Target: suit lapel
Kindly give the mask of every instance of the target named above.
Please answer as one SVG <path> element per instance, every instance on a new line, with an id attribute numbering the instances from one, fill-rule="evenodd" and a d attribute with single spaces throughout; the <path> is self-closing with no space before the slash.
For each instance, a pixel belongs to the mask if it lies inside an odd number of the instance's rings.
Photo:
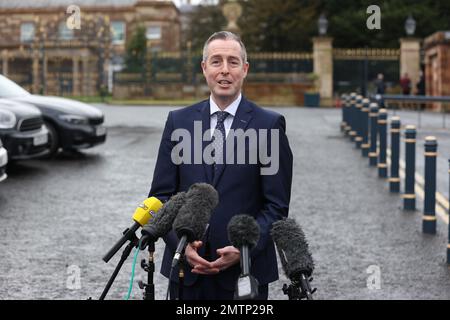
<path id="1" fill-rule="evenodd" d="M 209 99 L 199 106 L 198 111 L 200 113 L 200 117 L 202 122 L 202 160 L 203 158 L 203 154 L 205 147 L 211 142 L 209 141 L 203 141 L 203 137 L 206 130 L 210 129 L 210 108 Z M 209 184 L 212 184 L 212 165 L 207 164 L 203 161 L 202 161 L 205 172 L 206 177 Z"/>
<path id="2" fill-rule="evenodd" d="M 242 95 L 242 98 L 233 121 L 230 129 L 233 130 L 241 129 L 244 130 L 246 129 L 252 117 L 251 113 L 253 109 L 248 101 Z M 217 172 L 214 177 L 213 186 L 216 187 L 226 167 L 226 163 L 228 163 L 233 159 L 230 155 L 226 160 L 224 164 L 218 165 Z M 233 144 L 234 151 L 233 155 L 236 155 L 237 149 L 236 143 Z M 226 141 L 228 142 L 230 134 L 228 135 Z M 225 157 L 227 154 L 225 148 Z"/>

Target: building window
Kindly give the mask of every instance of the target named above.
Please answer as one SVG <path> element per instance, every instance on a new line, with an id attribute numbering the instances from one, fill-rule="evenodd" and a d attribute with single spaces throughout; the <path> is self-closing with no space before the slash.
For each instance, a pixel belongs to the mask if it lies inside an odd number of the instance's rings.
<path id="1" fill-rule="evenodd" d="M 161 39 L 161 27 L 159 26 L 151 26 L 147 28 L 146 35 L 147 40 L 157 40 Z"/>
<path id="2" fill-rule="evenodd" d="M 125 22 L 119 21 L 112 21 L 111 24 L 111 29 L 112 43 L 115 44 L 123 44 L 125 41 L 125 35 L 126 31 L 125 30 Z"/>
<path id="3" fill-rule="evenodd" d="M 35 32 L 35 27 L 34 23 L 31 22 L 21 23 L 20 37 L 20 41 L 23 42 L 30 42 L 34 40 Z"/>
<path id="4" fill-rule="evenodd" d="M 69 29 L 66 24 L 66 21 L 60 22 L 58 28 L 58 33 L 59 39 L 64 40 L 72 40 L 74 37 L 74 33 L 73 29 Z"/>
<path id="5" fill-rule="evenodd" d="M 156 45 L 157 46 L 153 45 L 151 46 L 150 47 L 150 52 L 153 53 L 158 53 L 162 51 L 161 47 Z"/>

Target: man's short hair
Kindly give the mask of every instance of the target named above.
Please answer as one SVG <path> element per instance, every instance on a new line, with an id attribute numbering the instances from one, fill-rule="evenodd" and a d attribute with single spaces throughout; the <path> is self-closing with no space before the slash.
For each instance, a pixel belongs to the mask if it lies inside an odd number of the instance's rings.
<path id="1" fill-rule="evenodd" d="M 211 35 L 205 43 L 203 49 L 203 62 L 206 62 L 207 58 L 207 53 L 208 45 L 213 41 L 218 39 L 223 40 L 233 40 L 239 43 L 239 44 L 241 48 L 241 57 L 244 63 L 247 63 L 247 53 L 246 48 L 244 44 L 239 36 L 231 32 L 227 31 L 219 31 Z"/>

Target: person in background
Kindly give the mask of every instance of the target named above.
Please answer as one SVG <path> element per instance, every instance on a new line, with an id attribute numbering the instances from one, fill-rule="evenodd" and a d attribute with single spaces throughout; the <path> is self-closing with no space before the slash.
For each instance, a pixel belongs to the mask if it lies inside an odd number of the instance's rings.
<path id="1" fill-rule="evenodd" d="M 400 80 L 400 85 L 402 89 L 402 94 L 405 95 L 410 95 L 411 91 L 411 80 L 409 77 L 408 73 L 404 73 L 403 77 Z"/>
<path id="2" fill-rule="evenodd" d="M 423 71 L 420 71 L 419 75 L 419 79 L 416 85 L 416 94 L 419 95 L 425 95 L 425 81 Z"/>
<path id="3" fill-rule="evenodd" d="M 425 89 L 425 79 L 423 71 L 421 70 L 419 74 L 419 79 L 416 85 L 416 94 L 422 96 L 426 94 Z M 420 109 L 423 110 L 427 109 L 426 108 L 426 104 L 425 103 L 421 103 L 420 105 Z"/>
<path id="4" fill-rule="evenodd" d="M 384 81 L 384 75 L 381 73 L 380 72 L 377 76 L 377 78 L 375 81 L 376 90 L 376 94 L 385 94 L 386 86 L 385 82 Z"/>

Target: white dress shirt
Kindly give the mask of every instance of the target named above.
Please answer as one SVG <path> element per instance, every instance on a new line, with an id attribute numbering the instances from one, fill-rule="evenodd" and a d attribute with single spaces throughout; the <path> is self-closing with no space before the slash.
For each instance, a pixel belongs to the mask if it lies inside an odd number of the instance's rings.
<path id="1" fill-rule="evenodd" d="M 228 135 L 230 129 L 236 113 L 242 98 L 242 94 L 240 93 L 238 97 L 229 105 L 223 110 L 229 113 L 228 117 L 224 120 L 224 125 L 226 136 Z M 216 127 L 217 123 L 217 115 L 213 113 L 218 111 L 222 111 L 217 105 L 212 98 L 212 96 L 211 95 L 209 100 L 210 104 L 210 118 L 211 138 Z"/>

